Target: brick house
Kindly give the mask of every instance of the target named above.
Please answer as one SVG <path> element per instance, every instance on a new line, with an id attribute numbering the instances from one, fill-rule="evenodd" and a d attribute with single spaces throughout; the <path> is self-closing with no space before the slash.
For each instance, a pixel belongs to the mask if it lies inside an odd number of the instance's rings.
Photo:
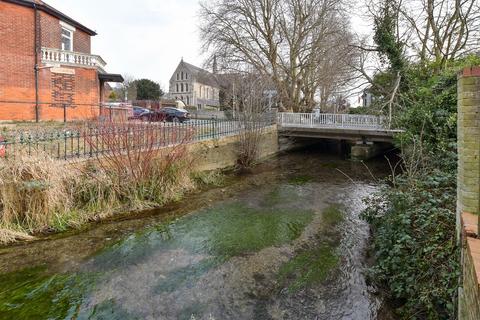
<path id="1" fill-rule="evenodd" d="M 116 74 L 110 74 L 105 71 L 105 62 L 100 56 L 91 54 L 91 37 L 97 33 L 62 13 L 40 0 L 0 0 L 0 121 L 9 120 L 41 121 L 52 120 L 63 120 L 66 114 L 68 120 L 76 120 L 93 119 L 99 116 L 104 98 L 104 87 L 107 82 L 123 82 L 123 78 Z"/>

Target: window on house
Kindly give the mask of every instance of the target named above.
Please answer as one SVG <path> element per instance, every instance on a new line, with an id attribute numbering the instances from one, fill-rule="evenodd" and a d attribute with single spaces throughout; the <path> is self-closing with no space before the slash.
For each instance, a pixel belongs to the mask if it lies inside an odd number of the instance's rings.
<path id="1" fill-rule="evenodd" d="M 190 104 L 190 100 L 188 95 L 186 98 L 186 102 L 188 102 L 185 104 L 189 105 Z"/>
<path id="2" fill-rule="evenodd" d="M 184 92 L 184 85 L 182 82 L 181 87 L 181 92 Z M 182 98 L 182 100 L 183 100 L 183 99 Z"/>
<path id="3" fill-rule="evenodd" d="M 179 90 L 179 85 L 177 82 L 176 87 L 176 91 L 178 94 Z M 178 74 L 177 75 L 178 77 Z"/>
<path id="4" fill-rule="evenodd" d="M 186 92 L 190 91 L 189 90 L 189 85 L 188 84 L 189 83 L 185 84 L 186 88 Z"/>
<path id="5" fill-rule="evenodd" d="M 176 76 L 177 82 L 179 79 L 179 73 L 177 73 Z M 177 91 L 178 91 L 178 90 L 177 89 Z"/>
<path id="6" fill-rule="evenodd" d="M 73 51 L 73 33 L 72 31 L 65 28 L 62 28 L 61 33 L 61 49 L 67 51 Z"/>
<path id="7" fill-rule="evenodd" d="M 185 73 L 181 72 L 181 80 L 185 79 L 184 78 L 184 74 Z"/>

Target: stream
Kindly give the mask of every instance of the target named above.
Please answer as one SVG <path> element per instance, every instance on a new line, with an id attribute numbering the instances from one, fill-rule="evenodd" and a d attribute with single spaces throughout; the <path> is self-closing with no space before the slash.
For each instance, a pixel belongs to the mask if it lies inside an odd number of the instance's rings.
<path id="1" fill-rule="evenodd" d="M 386 319 L 381 295 L 366 280 L 369 227 L 359 216 L 364 207 L 362 200 L 379 188 L 381 179 L 389 174 L 387 160 L 380 158 L 363 164 L 344 160 L 338 156 L 303 150 L 283 155 L 259 165 L 252 174 L 238 177 L 228 175 L 221 187 L 214 187 L 186 196 L 184 200 L 161 209 L 126 216 L 59 235 L 50 236 L 35 242 L 0 248 L 0 319 L 238 319 Z"/>

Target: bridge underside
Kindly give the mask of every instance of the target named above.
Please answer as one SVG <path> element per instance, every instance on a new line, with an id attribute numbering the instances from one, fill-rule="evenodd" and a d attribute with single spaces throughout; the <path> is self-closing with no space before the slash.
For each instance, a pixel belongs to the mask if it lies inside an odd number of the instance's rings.
<path id="1" fill-rule="evenodd" d="M 369 142 L 382 142 L 393 143 L 393 134 L 399 132 L 395 130 L 369 129 L 336 128 L 308 127 L 284 126 L 279 128 L 279 135 L 286 137 L 295 137 L 302 138 L 342 140 L 356 142 L 360 141 Z"/>

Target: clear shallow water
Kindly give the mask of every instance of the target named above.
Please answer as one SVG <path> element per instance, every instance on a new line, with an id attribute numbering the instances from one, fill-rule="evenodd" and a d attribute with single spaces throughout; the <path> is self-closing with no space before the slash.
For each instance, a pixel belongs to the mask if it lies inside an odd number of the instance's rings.
<path id="1" fill-rule="evenodd" d="M 229 181 L 226 186 L 190 196 L 184 201 L 169 208 L 141 215 L 137 219 L 105 223 L 86 230 L 26 245 L 0 249 L 0 319 L 376 319 L 382 301 L 365 282 L 365 253 L 368 236 L 368 226 L 358 218 L 363 206 L 362 199 L 377 189 L 378 183 L 372 175 L 379 178 L 385 175 L 387 165 L 381 160 L 368 163 L 369 171 L 363 165 L 313 153 L 298 153 L 281 157 L 259 166 L 254 174 Z"/>

